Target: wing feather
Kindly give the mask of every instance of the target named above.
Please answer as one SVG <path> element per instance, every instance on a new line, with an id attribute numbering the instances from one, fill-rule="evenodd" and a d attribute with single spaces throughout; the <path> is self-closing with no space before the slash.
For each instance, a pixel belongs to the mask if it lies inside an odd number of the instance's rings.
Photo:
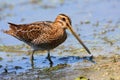
<path id="1" fill-rule="evenodd" d="M 20 40 L 24 41 L 24 42 L 30 42 L 33 41 L 34 39 L 37 39 L 40 36 L 46 32 L 48 32 L 44 30 L 49 30 L 51 28 L 51 22 L 35 22 L 35 23 L 31 23 L 31 24 L 20 24 L 20 25 L 17 25 L 17 27 L 16 30 L 14 34 L 16 35 L 14 37 L 18 38 Z M 46 29 L 46 28 L 48 28 Z M 47 27 L 48 26 L 48 27 Z"/>

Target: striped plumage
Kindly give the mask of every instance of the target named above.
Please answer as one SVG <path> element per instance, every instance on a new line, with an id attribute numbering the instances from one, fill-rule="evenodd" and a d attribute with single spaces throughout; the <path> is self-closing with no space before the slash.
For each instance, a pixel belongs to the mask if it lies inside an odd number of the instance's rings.
<path id="1" fill-rule="evenodd" d="M 18 39 L 26 43 L 33 48 L 33 53 L 31 55 L 31 61 L 33 66 L 33 57 L 34 51 L 39 50 L 46 50 L 48 51 L 48 55 L 47 57 L 50 62 L 51 66 L 53 65 L 52 61 L 50 57 L 50 50 L 53 49 L 65 41 L 67 37 L 66 30 L 67 29 L 69 29 L 76 38 L 83 46 L 89 54 L 90 54 L 90 53 L 89 49 L 85 46 L 78 36 L 76 35 L 71 26 L 71 20 L 67 15 L 63 14 L 59 14 L 55 20 L 54 22 L 48 21 L 44 21 L 36 22 L 28 24 L 17 24 L 9 23 L 10 25 L 10 30 L 3 31 L 6 33 L 13 36 Z"/>
<path id="2" fill-rule="evenodd" d="M 23 41 L 29 45 L 35 50 L 45 50 L 52 49 L 56 47 L 63 42 L 64 42 L 67 37 L 67 35 L 65 31 L 66 30 L 63 30 L 59 25 L 58 27 L 56 23 L 54 24 L 51 22 L 47 22 L 48 21 L 44 22 L 35 22 L 35 23 L 18 25 L 11 23 L 9 23 L 10 25 L 11 30 L 7 31 L 4 32 L 13 36 L 22 41 Z"/>

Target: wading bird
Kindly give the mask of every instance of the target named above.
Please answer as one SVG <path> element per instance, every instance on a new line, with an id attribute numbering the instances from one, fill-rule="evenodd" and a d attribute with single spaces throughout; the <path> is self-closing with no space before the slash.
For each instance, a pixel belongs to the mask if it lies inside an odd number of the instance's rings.
<path id="1" fill-rule="evenodd" d="M 35 51 L 40 50 L 47 50 L 48 52 L 47 59 L 49 60 L 50 64 L 51 67 L 53 64 L 53 63 L 50 56 L 50 50 L 55 48 L 65 41 L 67 37 L 66 29 L 68 29 L 75 37 L 79 42 L 85 49 L 90 55 L 92 53 L 89 50 L 84 44 L 78 36 L 74 31 L 72 28 L 71 21 L 71 20 L 67 15 L 63 14 L 59 14 L 56 18 L 54 22 L 48 21 L 41 21 L 28 24 L 21 24 L 7 23 L 10 25 L 10 29 L 8 30 L 4 30 L 4 33 L 8 34 L 12 36 L 13 36 L 21 41 L 25 42 L 27 44 L 32 47 L 33 50 L 30 57 L 31 61 L 31 65 L 33 66 L 34 64 L 33 62 L 34 56 L 33 56 Z"/>

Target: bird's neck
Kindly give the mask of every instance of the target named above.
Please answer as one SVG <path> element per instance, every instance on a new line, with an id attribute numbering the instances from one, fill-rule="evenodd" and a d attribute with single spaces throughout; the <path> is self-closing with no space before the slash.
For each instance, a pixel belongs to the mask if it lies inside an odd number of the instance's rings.
<path id="1" fill-rule="evenodd" d="M 57 20 L 52 24 L 59 26 L 63 26 L 63 23 L 61 21 L 57 21 Z"/>

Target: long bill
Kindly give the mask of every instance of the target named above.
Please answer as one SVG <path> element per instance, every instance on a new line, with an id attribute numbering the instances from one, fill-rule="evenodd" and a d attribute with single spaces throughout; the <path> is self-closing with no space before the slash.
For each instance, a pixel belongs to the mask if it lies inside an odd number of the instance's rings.
<path id="1" fill-rule="evenodd" d="M 75 37 L 79 42 L 85 49 L 89 54 L 91 54 L 90 50 L 87 48 L 83 42 L 73 30 L 71 26 L 69 24 L 69 29 L 70 31 Z"/>

